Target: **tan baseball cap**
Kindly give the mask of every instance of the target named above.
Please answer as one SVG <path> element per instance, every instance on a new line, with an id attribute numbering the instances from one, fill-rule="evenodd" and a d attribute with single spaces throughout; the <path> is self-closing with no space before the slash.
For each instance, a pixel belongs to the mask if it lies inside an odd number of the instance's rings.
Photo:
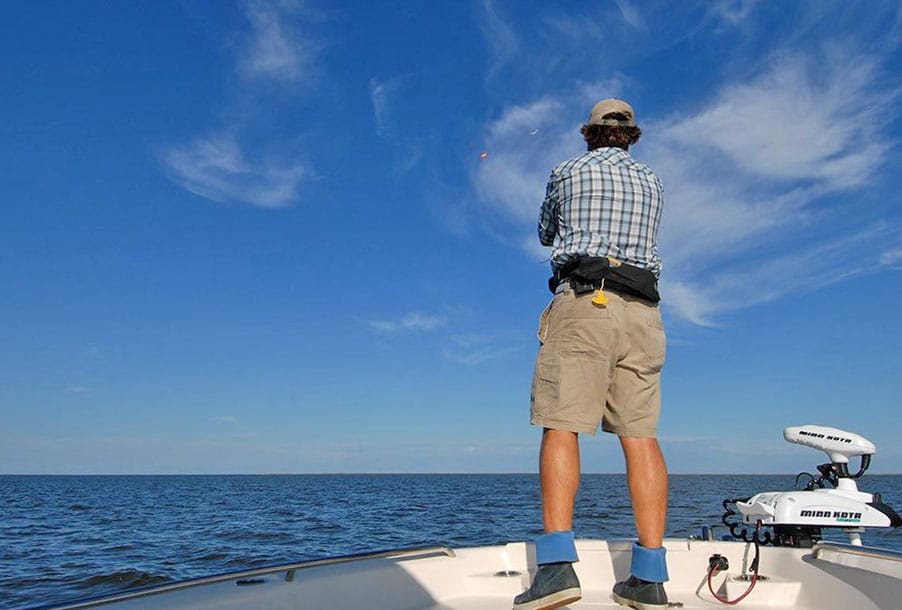
<path id="1" fill-rule="evenodd" d="M 636 126 L 634 111 L 628 103 L 622 100 L 610 98 L 600 101 L 593 107 L 590 113 L 588 124 L 593 125 L 632 126 Z M 624 121 L 613 119 L 605 119 L 602 117 L 611 113 L 619 113 L 626 116 L 628 120 Z"/>

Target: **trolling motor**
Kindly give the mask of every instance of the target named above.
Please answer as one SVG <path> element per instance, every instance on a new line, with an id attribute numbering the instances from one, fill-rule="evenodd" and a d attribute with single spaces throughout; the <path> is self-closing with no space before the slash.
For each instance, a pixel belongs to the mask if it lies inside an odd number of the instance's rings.
<path id="1" fill-rule="evenodd" d="M 725 512 L 722 519 L 733 537 L 754 544 L 755 554 L 749 566 L 749 573 L 737 578 L 749 581 L 746 591 L 734 599 L 729 599 L 714 589 L 713 579 L 719 573 L 730 569 L 726 557 L 716 554 L 710 556 L 707 571 L 707 586 L 713 597 L 724 604 L 736 604 L 750 594 L 759 580 L 768 578 L 759 574 L 760 544 L 809 548 L 822 538 L 822 528 L 841 528 L 848 534 L 851 544 L 861 545 L 861 534 L 865 527 L 897 527 L 902 525 L 902 518 L 890 507 L 883 503 L 879 493 L 872 494 L 859 491 L 856 482 L 870 466 L 871 458 L 876 452 L 874 444 L 859 435 L 834 428 L 811 425 L 784 428 L 784 439 L 826 452 L 831 462 L 817 466 L 819 477 L 803 472 L 796 477 L 796 487 L 807 476 L 805 487 L 796 491 L 759 493 L 749 498 L 723 500 Z M 860 467 L 854 475 L 849 472 L 849 458 L 860 457 Z M 742 520 L 734 520 L 738 514 Z"/>
<path id="2" fill-rule="evenodd" d="M 723 523 L 729 527 L 733 536 L 751 542 L 747 528 L 740 529 L 741 523 L 732 520 L 738 510 L 742 524 L 754 525 L 756 542 L 778 546 L 810 547 L 822 537 L 822 528 L 840 528 L 846 531 L 852 545 L 861 545 L 861 535 L 865 527 L 897 527 L 902 525 L 902 518 L 889 506 L 883 503 L 879 492 L 874 494 L 858 491 L 857 481 L 870 466 L 871 458 L 876 452 L 876 445 L 859 435 L 834 428 L 812 425 L 785 427 L 783 436 L 787 441 L 821 450 L 828 454 L 830 462 L 817 466 L 818 478 L 809 473 L 800 473 L 796 479 L 797 488 L 804 477 L 809 478 L 804 488 L 796 491 L 759 493 L 749 498 L 724 501 Z M 849 459 L 856 456 L 860 457 L 860 469 L 854 474 L 849 473 Z M 759 530 L 763 527 L 771 527 L 774 533 L 766 532 L 759 539 Z"/>

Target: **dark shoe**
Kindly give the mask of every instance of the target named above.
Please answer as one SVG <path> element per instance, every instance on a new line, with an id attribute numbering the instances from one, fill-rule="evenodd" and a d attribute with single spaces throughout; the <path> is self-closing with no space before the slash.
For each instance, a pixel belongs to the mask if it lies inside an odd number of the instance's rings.
<path id="1" fill-rule="evenodd" d="M 571 562 L 540 564 L 529 589 L 515 598 L 513 604 L 513 610 L 549 610 L 575 602 L 581 599 L 581 590 L 579 581 Z"/>
<path id="2" fill-rule="evenodd" d="M 644 581 L 634 576 L 630 576 L 628 580 L 616 583 L 613 589 L 613 598 L 618 604 L 631 607 L 638 610 L 659 610 L 668 608 L 668 599 L 662 583 Z"/>

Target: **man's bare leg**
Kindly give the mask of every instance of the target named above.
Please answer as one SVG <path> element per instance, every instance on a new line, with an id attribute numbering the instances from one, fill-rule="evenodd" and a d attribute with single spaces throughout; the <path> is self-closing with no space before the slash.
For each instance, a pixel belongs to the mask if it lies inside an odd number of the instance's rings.
<path id="1" fill-rule="evenodd" d="M 580 462 L 578 434 L 574 432 L 545 428 L 543 433 L 540 456 L 540 473 L 544 528 L 545 532 L 566 531 L 572 530 L 574 504 L 580 481 Z"/>
<path id="2" fill-rule="evenodd" d="M 514 598 L 512 610 L 548 610 L 566 605 L 581 599 L 580 583 L 572 564 L 578 560 L 572 529 L 574 503 L 579 484 L 579 462 L 578 435 L 574 432 L 553 430 L 545 428 L 543 432 L 540 456 L 540 476 L 545 534 L 535 539 L 535 556 L 537 569 L 528 590 Z"/>
<path id="3" fill-rule="evenodd" d="M 639 542 L 641 546 L 648 548 L 658 548 L 662 545 L 666 522 L 668 485 L 666 465 L 656 438 L 619 437 L 626 461 L 627 477 Z"/>

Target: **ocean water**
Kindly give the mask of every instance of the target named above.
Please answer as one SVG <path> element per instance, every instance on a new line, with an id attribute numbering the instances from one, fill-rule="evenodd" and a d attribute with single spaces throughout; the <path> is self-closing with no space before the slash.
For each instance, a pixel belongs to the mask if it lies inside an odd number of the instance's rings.
<path id="1" fill-rule="evenodd" d="M 113 593 L 125 589 L 262 566 L 401 547 L 441 544 L 460 547 L 528 539 L 542 533 L 537 475 L 276 475 L 272 476 L 0 476 L 0 608 L 18 609 Z M 698 535 L 702 526 L 720 523 L 723 499 L 745 497 L 760 491 L 793 490 L 794 475 L 732 476 L 672 475 L 668 537 Z M 624 475 L 584 475 L 575 512 L 575 529 L 578 537 L 630 537 L 635 535 Z M 865 476 L 861 489 L 882 492 L 884 501 L 902 512 L 902 476 Z M 864 543 L 902 551 L 902 528 L 888 531 L 867 530 Z"/>

